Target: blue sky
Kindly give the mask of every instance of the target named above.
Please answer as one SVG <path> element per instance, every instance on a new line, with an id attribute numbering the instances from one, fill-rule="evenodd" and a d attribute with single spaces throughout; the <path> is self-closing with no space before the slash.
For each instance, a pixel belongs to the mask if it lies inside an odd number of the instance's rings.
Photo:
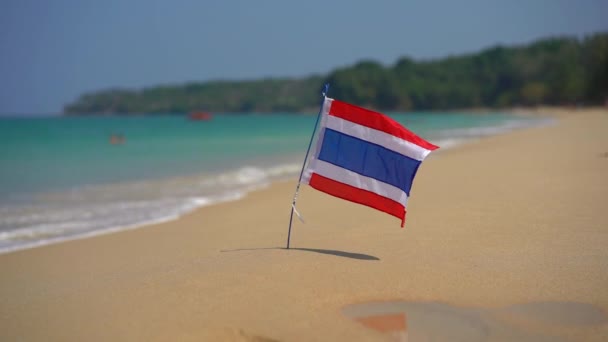
<path id="1" fill-rule="evenodd" d="M 583 35 L 608 29 L 608 0 L 517 0 L 513 1 L 471 0 L 454 1 L 394 0 L 308 0 L 304 1 L 256 0 L 1 0 L 0 8 L 0 115 L 30 115 L 59 113 L 67 102 L 74 101 L 81 93 L 114 87 L 139 87 L 216 79 L 247 79 L 271 76 L 299 76 L 325 72 L 366 58 L 389 64 L 406 55 L 419 59 L 476 51 L 496 44 L 518 44 L 553 35 Z"/>

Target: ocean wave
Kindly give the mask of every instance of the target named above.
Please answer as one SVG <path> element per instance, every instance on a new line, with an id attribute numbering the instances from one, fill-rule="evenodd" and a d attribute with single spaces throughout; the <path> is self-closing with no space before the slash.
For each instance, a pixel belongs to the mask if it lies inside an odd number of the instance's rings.
<path id="1" fill-rule="evenodd" d="M 68 191 L 38 194 L 34 202 L 26 205 L 15 205 L 1 208 L 0 225 L 0 254 L 69 240 L 78 239 L 136 228 L 152 224 L 174 220 L 198 208 L 223 202 L 239 200 L 252 191 L 265 187 L 273 181 L 290 178 L 300 172 L 300 165 L 288 163 L 267 167 L 249 166 L 214 174 L 204 174 L 164 179 L 80 187 Z"/>
<path id="2" fill-rule="evenodd" d="M 554 124 L 556 120 L 552 118 L 526 118 L 515 117 L 496 124 L 492 124 L 484 126 L 444 129 L 436 131 L 429 138 L 430 142 L 440 147 L 439 151 L 443 151 L 449 149 L 487 137 L 506 133 L 517 130 Z"/>
<path id="3" fill-rule="evenodd" d="M 516 117 L 497 124 L 484 126 L 457 128 L 453 128 L 440 130 L 434 133 L 431 140 L 447 142 L 447 145 L 451 147 L 462 143 L 468 140 L 501 134 L 516 130 L 547 125 L 555 123 L 555 119 L 551 118 L 523 118 Z"/>

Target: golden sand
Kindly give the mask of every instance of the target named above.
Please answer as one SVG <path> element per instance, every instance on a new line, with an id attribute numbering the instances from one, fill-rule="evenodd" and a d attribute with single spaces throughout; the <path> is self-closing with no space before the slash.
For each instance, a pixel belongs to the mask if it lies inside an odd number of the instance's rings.
<path id="1" fill-rule="evenodd" d="M 0 255 L 0 341 L 89 341 L 93 340 L 244 341 L 384 341 L 386 336 L 354 321 L 341 312 L 346 305 L 376 301 L 441 302 L 456 307 L 492 310 L 535 302 L 582 303 L 608 313 L 608 111 L 587 110 L 561 113 L 558 124 L 501 135 L 432 155 L 421 167 L 413 187 L 405 229 L 399 229 L 399 220 L 375 210 L 346 202 L 305 187 L 299 197 L 298 207 L 308 223 L 295 222 L 292 234 L 292 250 L 284 250 L 294 181 L 279 183 L 251 194 L 244 200 L 203 208 L 174 222 L 129 231 Z M 608 341 L 608 325 L 601 321 L 570 325 L 526 318 L 526 312 L 514 310 L 503 313 L 503 321 L 518 329 L 555 339 Z M 489 328 L 483 338 L 497 341 L 510 340 L 507 331 Z M 435 329 L 443 329 L 439 320 Z"/>

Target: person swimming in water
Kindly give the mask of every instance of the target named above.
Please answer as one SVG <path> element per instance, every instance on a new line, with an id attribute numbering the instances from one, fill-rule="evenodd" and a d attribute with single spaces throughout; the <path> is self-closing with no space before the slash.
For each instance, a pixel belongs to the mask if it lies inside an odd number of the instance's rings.
<path id="1" fill-rule="evenodd" d="M 116 134 L 112 133 L 110 137 L 110 144 L 115 145 L 125 144 L 125 138 L 123 134 L 122 133 Z"/>

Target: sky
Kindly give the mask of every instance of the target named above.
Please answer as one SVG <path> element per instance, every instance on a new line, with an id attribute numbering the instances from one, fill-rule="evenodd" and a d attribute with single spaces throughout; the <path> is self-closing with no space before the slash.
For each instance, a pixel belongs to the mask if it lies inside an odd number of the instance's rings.
<path id="1" fill-rule="evenodd" d="M 416 0 L 308 0 L 302 1 L 272 0 L 0 0 L 0 115 L 47 115 L 60 113 L 65 105 L 75 100 L 83 93 L 112 88 L 139 88 L 157 85 L 221 79 L 253 79 L 265 77 L 295 77 L 324 73 L 368 58 L 389 65 L 404 55 L 419 59 L 439 58 L 452 54 L 471 53 L 497 44 L 510 45 L 527 43 L 546 36 L 565 35 L 582 37 L 591 33 L 608 30 L 608 0 L 472 0 L 450 1 Z"/>

